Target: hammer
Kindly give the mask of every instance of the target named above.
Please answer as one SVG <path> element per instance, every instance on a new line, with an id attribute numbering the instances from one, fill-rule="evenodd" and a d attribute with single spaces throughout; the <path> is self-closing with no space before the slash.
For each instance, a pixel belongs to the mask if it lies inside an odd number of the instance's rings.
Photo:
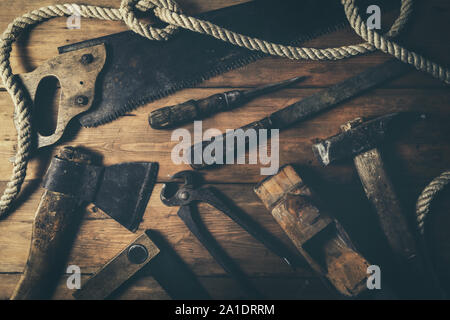
<path id="1" fill-rule="evenodd" d="M 419 245 L 413 233 L 409 227 L 407 219 L 403 212 L 398 198 L 394 191 L 394 187 L 385 170 L 382 158 L 377 146 L 382 143 L 393 120 L 399 118 L 400 113 L 393 113 L 365 122 L 358 118 L 341 126 L 341 133 L 319 142 L 313 145 L 313 152 L 321 164 L 325 166 L 339 160 L 352 157 L 367 197 L 376 211 L 380 225 L 399 265 L 411 271 L 414 278 L 409 281 L 419 282 L 427 275 L 433 278 L 433 273 L 423 252 L 419 249 Z M 439 287 L 434 279 L 427 279 L 423 281 L 428 293 L 436 294 Z"/>

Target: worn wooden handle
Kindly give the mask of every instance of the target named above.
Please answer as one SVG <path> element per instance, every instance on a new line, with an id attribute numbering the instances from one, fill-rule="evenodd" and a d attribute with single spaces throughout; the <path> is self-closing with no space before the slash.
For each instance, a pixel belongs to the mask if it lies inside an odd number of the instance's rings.
<path id="1" fill-rule="evenodd" d="M 62 136 L 69 122 L 76 116 L 90 109 L 94 102 L 96 81 L 106 61 L 106 49 L 104 44 L 95 46 L 61 54 L 45 62 L 33 71 L 29 73 L 19 75 L 22 82 L 27 89 L 32 100 L 36 102 L 36 98 L 41 82 L 45 79 L 51 77 L 57 78 L 61 86 L 62 92 L 59 102 L 57 122 L 54 132 L 50 135 L 42 135 L 36 131 L 37 141 L 37 148 L 48 146 L 57 142 Z M 33 110 L 36 112 L 43 112 L 40 110 Z M 39 108 L 36 104 L 33 108 Z"/>
<path id="2" fill-rule="evenodd" d="M 44 190 L 40 203 L 35 216 L 32 233 L 31 244 L 25 269 L 11 297 L 11 300 L 27 300 L 46 299 L 51 298 L 52 293 L 63 268 L 70 249 L 74 234 L 81 218 L 81 214 L 79 214 L 80 202 L 77 197 L 70 195 Z M 58 156 L 67 160 L 81 162 L 88 162 L 86 154 L 81 156 L 77 150 L 68 149 L 64 148 Z"/>
<path id="3" fill-rule="evenodd" d="M 69 248 L 72 233 L 70 231 L 76 223 L 79 217 L 75 212 L 79 209 L 78 200 L 74 197 L 45 190 L 35 217 L 33 227 L 31 245 L 28 258 L 24 272 L 11 298 L 13 300 L 45 299 L 50 298 L 52 287 L 60 273 L 63 264 Z"/>
<path id="4" fill-rule="evenodd" d="M 396 194 L 394 187 L 385 170 L 385 167 L 380 152 L 376 149 L 372 149 L 355 157 L 354 162 L 366 194 L 377 214 L 380 225 L 393 252 L 396 261 L 399 268 L 403 270 L 403 274 L 409 279 L 414 279 L 412 291 L 420 298 L 443 298 L 442 291 L 440 284 L 437 280 L 429 258 L 426 253 L 422 248 L 409 224 L 405 213 Z"/>
<path id="5" fill-rule="evenodd" d="M 217 113 L 228 110 L 237 100 L 241 93 L 239 90 L 235 90 L 227 92 L 216 94 L 200 100 L 191 100 L 177 105 L 160 108 L 150 113 L 149 120 L 150 126 L 154 129 L 164 129 L 177 127 L 195 120 L 199 120 Z"/>

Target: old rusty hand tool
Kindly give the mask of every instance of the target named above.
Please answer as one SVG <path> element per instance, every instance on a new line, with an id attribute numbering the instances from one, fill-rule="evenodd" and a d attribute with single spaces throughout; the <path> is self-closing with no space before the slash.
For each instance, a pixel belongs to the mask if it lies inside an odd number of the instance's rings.
<path id="1" fill-rule="evenodd" d="M 151 230 L 146 231 L 108 262 L 85 283 L 80 290 L 75 291 L 73 295 L 76 299 L 83 300 L 100 300 L 107 299 L 115 292 L 126 282 L 133 278 L 140 276 L 149 274 L 156 280 L 172 299 L 181 300 L 201 300 L 210 299 L 209 295 L 192 272 L 165 240 L 157 233 Z"/>
<path id="2" fill-rule="evenodd" d="M 279 173 L 260 182 L 255 188 L 255 192 L 312 268 L 318 274 L 328 287 L 333 288 L 342 295 L 349 297 L 358 297 L 367 291 L 367 268 L 371 265 L 355 248 L 348 235 L 338 221 L 330 216 L 328 212 L 321 206 L 318 198 L 304 182 L 291 166 L 285 166 L 280 169 Z"/>
<path id="3" fill-rule="evenodd" d="M 95 157 L 92 153 L 80 148 L 64 147 L 59 152 L 52 160 L 43 181 L 44 192 L 35 216 L 33 226 L 30 250 L 24 272 L 11 298 L 16 300 L 21 299 L 45 299 L 50 297 L 52 290 L 65 262 L 65 258 L 69 252 L 71 239 L 82 216 L 80 211 L 84 204 L 92 203 L 102 210 L 131 231 L 136 230 L 140 222 L 153 188 L 157 167 L 157 163 L 124 163 L 106 167 L 95 165 Z"/>
<path id="4" fill-rule="evenodd" d="M 279 241 L 249 218 L 228 205 L 218 196 L 218 192 L 213 187 L 200 187 L 198 173 L 191 171 L 182 171 L 173 176 L 171 180 L 184 179 L 184 184 L 181 186 L 174 182 L 165 183 L 161 192 L 161 199 L 164 204 L 168 206 L 179 206 L 178 215 L 186 225 L 213 257 L 237 282 L 251 298 L 260 298 L 261 295 L 240 269 L 220 246 L 202 223 L 196 211 L 193 207 L 194 203 L 202 202 L 210 205 L 217 209 L 229 217 L 255 238 L 265 245 L 267 248 L 282 258 L 289 264 L 297 264 L 297 258 L 285 247 Z"/>
<path id="5" fill-rule="evenodd" d="M 390 60 L 383 64 L 369 69 L 361 73 L 356 76 L 313 95 L 275 112 L 263 119 L 251 123 L 240 128 L 244 131 L 252 129 L 254 130 L 267 129 L 270 134 L 270 129 L 284 129 L 298 122 L 336 106 L 349 99 L 389 80 L 401 76 L 411 70 L 411 67 L 402 63 L 397 60 Z M 230 147 L 234 148 L 234 143 L 224 143 L 228 139 L 235 139 L 233 131 L 214 138 L 210 141 L 204 141 L 193 145 L 189 150 L 190 158 L 194 159 L 196 154 L 218 139 L 223 141 L 224 150 L 210 163 L 203 162 L 199 164 L 191 161 L 192 168 L 199 169 L 226 163 L 224 157 L 229 154 L 234 154 L 235 158 L 243 155 L 228 149 Z"/>
<path id="6" fill-rule="evenodd" d="M 352 158 L 367 196 L 376 211 L 380 225 L 394 253 L 400 267 L 406 271 L 410 271 L 413 277 L 409 279 L 418 292 L 426 297 L 434 296 L 440 292 L 439 286 L 436 282 L 434 274 L 429 266 L 429 262 L 417 241 L 415 234 L 411 230 L 407 217 L 403 211 L 393 185 L 386 172 L 382 158 L 377 147 L 386 139 L 389 127 L 394 127 L 394 120 L 401 120 L 401 118 L 408 118 L 406 114 L 393 113 L 365 122 L 358 118 L 341 126 L 342 133 L 321 141 L 313 145 L 313 152 L 321 163 L 326 166 L 336 161 L 347 158 Z"/>
<path id="7" fill-rule="evenodd" d="M 150 126 L 154 129 L 160 129 L 173 128 L 190 122 L 195 120 L 199 120 L 223 111 L 228 111 L 236 108 L 261 95 L 270 93 L 289 86 L 295 83 L 305 80 L 308 77 L 297 77 L 280 82 L 255 89 L 246 91 L 240 90 L 234 90 L 213 95 L 203 99 L 197 100 L 190 100 L 180 104 L 161 108 L 151 112 L 149 119 Z"/>

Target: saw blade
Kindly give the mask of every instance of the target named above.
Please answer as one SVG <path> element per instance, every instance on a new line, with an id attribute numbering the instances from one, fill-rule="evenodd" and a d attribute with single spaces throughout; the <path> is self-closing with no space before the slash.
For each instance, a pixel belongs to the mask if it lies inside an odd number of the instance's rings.
<path id="1" fill-rule="evenodd" d="M 185 30 L 181 30 L 169 40 L 164 42 L 147 40 L 131 31 L 124 32 L 65 46 L 59 48 L 59 52 L 63 53 L 104 43 L 107 49 L 107 59 L 106 64 L 98 80 L 95 105 L 79 117 L 80 123 L 86 127 L 94 127 L 111 121 L 138 107 L 166 96 L 184 88 L 193 87 L 212 77 L 246 65 L 265 56 L 264 54 L 235 46 L 212 37 Z M 254 37 L 281 44 L 299 45 L 303 42 L 346 26 L 347 24 L 343 8 L 338 0 L 285 0 L 276 2 L 269 0 L 258 0 L 205 13 L 197 16 L 201 19 L 207 20 L 233 31 Z M 371 1 L 364 0 L 363 2 L 380 5 L 383 9 L 393 6 L 393 2 L 385 0 Z"/>

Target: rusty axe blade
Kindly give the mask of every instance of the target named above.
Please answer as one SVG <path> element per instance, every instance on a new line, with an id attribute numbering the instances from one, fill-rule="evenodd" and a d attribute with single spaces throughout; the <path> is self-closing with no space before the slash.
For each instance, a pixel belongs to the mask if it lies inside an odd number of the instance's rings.
<path id="1" fill-rule="evenodd" d="M 140 163 L 124 163 L 111 166 L 105 168 L 101 182 L 94 201 L 95 205 L 132 232 L 136 231 L 144 213 L 155 182 L 158 170 L 158 163 L 142 162 Z"/>
<path id="2" fill-rule="evenodd" d="M 133 232 L 137 230 L 144 213 L 156 179 L 158 170 L 158 163 L 148 162 L 123 163 L 105 167 L 88 164 L 83 164 L 55 157 L 52 161 L 44 180 L 43 185 L 45 189 L 55 192 L 74 195 L 82 202 L 92 203 L 126 228 Z"/>

